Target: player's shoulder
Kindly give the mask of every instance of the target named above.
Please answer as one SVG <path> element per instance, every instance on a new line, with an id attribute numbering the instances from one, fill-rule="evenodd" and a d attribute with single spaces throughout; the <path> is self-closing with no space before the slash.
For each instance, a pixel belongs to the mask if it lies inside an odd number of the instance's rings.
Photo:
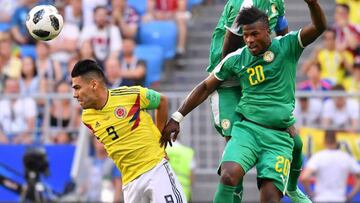
<path id="1" fill-rule="evenodd" d="M 140 93 L 140 92 L 142 88 L 141 86 L 122 86 L 117 88 L 111 89 L 109 90 L 110 94 L 110 96 L 114 96 L 130 94 L 136 94 Z"/>

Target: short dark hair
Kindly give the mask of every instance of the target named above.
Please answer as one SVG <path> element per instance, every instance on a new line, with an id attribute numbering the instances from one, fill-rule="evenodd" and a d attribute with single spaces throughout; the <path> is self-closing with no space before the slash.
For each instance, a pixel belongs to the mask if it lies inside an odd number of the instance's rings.
<path id="1" fill-rule="evenodd" d="M 337 7 L 341 7 L 345 9 L 347 12 L 348 14 L 350 11 L 350 6 L 348 4 L 344 4 L 340 3 L 341 4 L 336 4 Z"/>
<path id="2" fill-rule="evenodd" d="M 268 17 L 266 13 L 257 8 L 252 6 L 253 7 L 246 7 L 242 9 L 241 10 L 238 15 L 237 20 L 238 25 L 247 25 L 252 24 L 258 21 L 260 21 L 264 23 L 267 27 L 269 26 L 269 22 Z"/>
<path id="3" fill-rule="evenodd" d="M 89 77 L 90 75 L 93 77 L 95 77 L 105 82 L 106 80 L 105 76 L 101 68 L 97 63 L 96 61 L 89 59 L 85 59 L 79 61 L 75 64 L 73 69 L 71 73 L 71 77 L 73 78 L 75 77 L 82 76 Z"/>
<path id="4" fill-rule="evenodd" d="M 337 143 L 336 135 L 336 131 L 334 130 L 327 130 L 325 131 L 325 135 L 324 137 L 325 143 L 329 144 L 333 144 Z"/>

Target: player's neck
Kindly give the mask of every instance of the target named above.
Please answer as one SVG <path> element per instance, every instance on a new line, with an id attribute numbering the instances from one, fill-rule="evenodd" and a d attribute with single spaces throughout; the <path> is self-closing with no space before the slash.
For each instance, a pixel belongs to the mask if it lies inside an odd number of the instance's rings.
<path id="1" fill-rule="evenodd" d="M 96 110 L 100 110 L 104 108 L 108 100 L 109 94 L 108 95 L 108 90 L 106 87 L 103 92 L 102 90 L 101 92 L 98 96 L 97 102 L 95 108 Z"/>

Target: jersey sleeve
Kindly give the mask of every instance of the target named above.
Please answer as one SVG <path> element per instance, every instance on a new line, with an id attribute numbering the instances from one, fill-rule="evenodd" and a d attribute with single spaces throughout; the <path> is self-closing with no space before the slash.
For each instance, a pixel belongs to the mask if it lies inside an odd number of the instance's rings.
<path id="1" fill-rule="evenodd" d="M 230 54 L 221 61 L 215 68 L 213 72 L 214 75 L 218 80 L 223 81 L 232 76 L 233 74 L 232 67 L 236 66 L 235 65 L 235 59 L 236 57 Z"/>
<path id="2" fill-rule="evenodd" d="M 159 106 L 160 102 L 161 94 L 151 89 L 140 87 L 140 105 L 142 109 L 155 109 Z"/>
<path id="3" fill-rule="evenodd" d="M 238 20 L 237 20 L 239 16 L 240 15 L 237 15 L 231 26 L 232 27 L 227 27 L 226 25 L 226 29 L 229 31 L 233 34 L 234 34 L 238 36 L 242 36 L 243 30 L 242 32 L 242 27 L 238 24 Z"/>
<path id="4" fill-rule="evenodd" d="M 288 56 L 295 62 L 297 62 L 299 59 L 305 47 L 303 46 L 300 35 L 301 31 L 301 30 L 297 31 L 293 31 L 280 38 L 281 47 L 282 46 L 284 50 L 286 50 Z"/>
<path id="5" fill-rule="evenodd" d="M 285 5 L 284 0 L 272 0 L 269 2 L 273 5 L 275 5 L 277 11 L 279 16 L 284 16 L 285 14 Z"/>

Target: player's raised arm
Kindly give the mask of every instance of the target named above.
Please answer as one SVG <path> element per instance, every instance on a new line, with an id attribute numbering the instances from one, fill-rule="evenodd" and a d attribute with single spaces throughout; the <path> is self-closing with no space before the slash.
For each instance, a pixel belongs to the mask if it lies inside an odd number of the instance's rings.
<path id="1" fill-rule="evenodd" d="M 174 133 L 173 137 L 173 141 L 175 141 L 180 130 L 179 123 L 183 118 L 185 116 L 205 100 L 206 100 L 211 93 L 220 85 L 222 81 L 221 81 L 215 77 L 214 73 L 211 73 L 206 79 L 201 82 L 194 88 L 183 102 L 178 111 L 172 114 L 171 118 L 166 125 L 162 132 L 162 136 L 160 140 L 160 145 L 166 147 L 168 142 L 172 147 L 171 138 L 171 134 Z"/>
<path id="2" fill-rule="evenodd" d="M 310 44 L 314 41 L 325 31 L 326 27 L 326 19 L 323 11 L 320 5 L 317 0 L 304 0 L 308 5 L 310 11 L 312 23 L 302 28 L 302 30 L 300 34 L 302 44 L 304 47 Z"/>

